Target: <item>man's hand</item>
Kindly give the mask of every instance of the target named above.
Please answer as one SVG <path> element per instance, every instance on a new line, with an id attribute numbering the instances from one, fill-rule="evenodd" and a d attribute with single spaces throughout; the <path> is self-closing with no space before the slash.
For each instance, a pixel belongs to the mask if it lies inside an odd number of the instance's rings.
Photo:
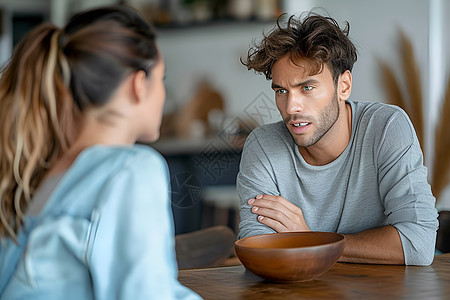
<path id="1" fill-rule="evenodd" d="M 248 204 L 252 206 L 252 212 L 258 216 L 258 220 L 259 222 L 268 226 L 278 232 L 306 231 L 310 230 L 304 218 L 302 210 L 281 196 L 265 195 L 258 195 L 256 198 L 248 200 Z"/>

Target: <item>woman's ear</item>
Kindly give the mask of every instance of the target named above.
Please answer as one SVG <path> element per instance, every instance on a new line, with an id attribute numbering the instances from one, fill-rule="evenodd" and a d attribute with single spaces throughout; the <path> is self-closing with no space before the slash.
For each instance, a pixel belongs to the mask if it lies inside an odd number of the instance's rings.
<path id="1" fill-rule="evenodd" d="M 338 87 L 337 93 L 338 92 L 339 99 L 343 100 L 347 100 L 350 97 L 352 85 L 352 76 L 350 71 L 348 70 L 347 70 L 339 76 Z"/>
<path id="2" fill-rule="evenodd" d="M 141 102 L 146 96 L 146 74 L 143 70 L 139 70 L 134 73 L 132 80 L 132 90 L 134 98 L 137 102 Z"/>

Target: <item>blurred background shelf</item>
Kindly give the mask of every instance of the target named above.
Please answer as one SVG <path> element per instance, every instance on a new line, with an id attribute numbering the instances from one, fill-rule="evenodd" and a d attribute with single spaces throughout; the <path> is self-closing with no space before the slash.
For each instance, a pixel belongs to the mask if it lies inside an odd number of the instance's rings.
<path id="1" fill-rule="evenodd" d="M 231 147 L 220 139 L 216 138 L 192 141 L 168 140 L 163 140 L 152 145 L 156 150 L 160 151 L 167 161 L 171 178 L 171 189 L 172 207 L 175 224 L 175 230 L 177 234 L 190 232 L 207 227 L 217 225 L 225 225 L 237 231 L 237 205 L 239 201 L 237 197 L 235 184 L 240 162 L 241 149 Z"/>

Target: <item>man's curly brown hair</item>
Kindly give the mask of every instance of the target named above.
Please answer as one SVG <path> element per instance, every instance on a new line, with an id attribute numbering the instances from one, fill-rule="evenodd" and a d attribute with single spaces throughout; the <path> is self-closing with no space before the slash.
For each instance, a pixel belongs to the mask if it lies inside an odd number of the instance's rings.
<path id="1" fill-rule="evenodd" d="M 357 52 L 355 47 L 348 37 L 349 29 L 349 24 L 347 21 L 345 28 L 341 29 L 337 21 L 330 17 L 327 17 L 312 13 L 309 13 L 303 20 L 295 18 L 295 16 L 290 16 L 284 26 L 282 25 L 283 14 L 278 18 L 275 28 L 267 35 L 265 35 L 261 42 L 249 49 L 247 59 L 241 61 L 249 70 L 252 69 L 259 73 L 263 73 L 268 81 L 272 78 L 272 67 L 275 62 L 286 55 L 290 53 L 292 62 L 298 66 L 300 62 L 307 63 L 310 68 L 310 75 L 314 75 L 322 72 L 325 64 L 330 68 L 335 84 L 340 74 L 347 70 L 351 71 L 353 66 L 357 59 Z"/>

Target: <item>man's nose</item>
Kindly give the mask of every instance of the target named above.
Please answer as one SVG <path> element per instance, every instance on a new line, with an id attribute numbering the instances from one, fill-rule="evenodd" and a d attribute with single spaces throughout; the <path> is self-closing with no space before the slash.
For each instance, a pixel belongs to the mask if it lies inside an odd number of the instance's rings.
<path id="1" fill-rule="evenodd" d="M 303 100 L 301 96 L 294 93 L 290 93 L 292 94 L 289 94 L 286 105 L 286 112 L 289 114 L 295 114 L 303 112 Z"/>

